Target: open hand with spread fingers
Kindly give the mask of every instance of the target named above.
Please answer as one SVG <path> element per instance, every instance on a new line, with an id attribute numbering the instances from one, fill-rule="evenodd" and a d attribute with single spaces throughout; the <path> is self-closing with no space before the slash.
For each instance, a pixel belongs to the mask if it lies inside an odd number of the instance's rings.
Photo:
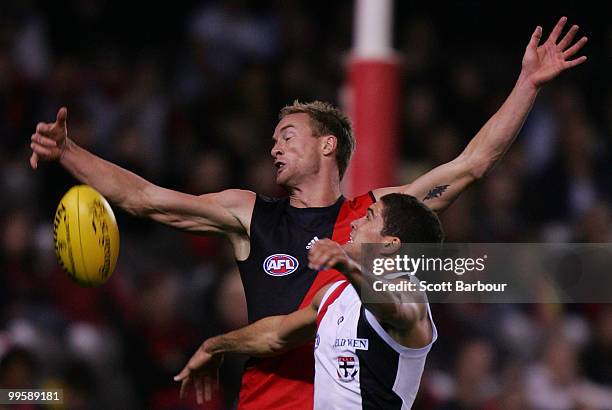
<path id="1" fill-rule="evenodd" d="M 179 374 L 174 377 L 175 381 L 181 382 L 180 395 L 181 400 L 185 397 L 188 387 L 192 382 L 195 389 L 197 405 L 212 400 L 212 390 L 219 390 L 219 369 L 223 361 L 223 354 L 210 354 L 204 349 L 205 342 L 194 354 Z"/>
<path id="2" fill-rule="evenodd" d="M 555 78 L 562 72 L 585 62 L 588 57 L 582 56 L 574 58 L 577 52 L 581 50 L 586 43 L 588 39 L 584 36 L 575 42 L 573 41 L 579 28 L 577 25 L 573 25 L 565 35 L 559 40 L 567 21 L 567 17 L 562 17 L 553 29 L 548 38 L 543 44 L 539 45 L 542 35 L 542 27 L 537 26 L 527 46 L 522 62 L 522 76 L 529 81 L 536 87 L 540 87 Z"/>

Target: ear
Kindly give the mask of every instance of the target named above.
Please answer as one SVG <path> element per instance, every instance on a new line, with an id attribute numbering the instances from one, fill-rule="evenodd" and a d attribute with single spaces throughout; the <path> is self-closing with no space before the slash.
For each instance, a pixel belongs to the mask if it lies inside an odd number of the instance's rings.
<path id="1" fill-rule="evenodd" d="M 324 155 L 326 156 L 330 155 L 334 153 L 337 147 L 337 138 L 333 135 L 327 135 L 319 137 L 321 144 L 321 148 Z"/>
<path id="2" fill-rule="evenodd" d="M 381 249 L 381 254 L 386 255 L 392 255 L 398 252 L 401 246 L 401 242 L 399 238 L 397 237 L 386 236 L 383 241 L 383 245 Z"/>

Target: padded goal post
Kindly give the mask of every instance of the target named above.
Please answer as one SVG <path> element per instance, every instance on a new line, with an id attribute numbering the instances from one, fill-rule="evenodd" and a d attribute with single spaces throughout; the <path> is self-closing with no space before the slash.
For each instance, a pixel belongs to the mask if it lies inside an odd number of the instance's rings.
<path id="1" fill-rule="evenodd" d="M 397 183 L 399 159 L 399 124 L 401 89 L 399 58 L 392 47 L 392 34 L 393 0 L 355 0 L 354 48 L 349 62 L 348 73 L 348 98 L 344 99 L 345 109 L 352 119 L 357 142 L 357 148 L 346 176 L 343 190 L 350 196 L 358 195 L 374 188 L 393 185 Z"/>

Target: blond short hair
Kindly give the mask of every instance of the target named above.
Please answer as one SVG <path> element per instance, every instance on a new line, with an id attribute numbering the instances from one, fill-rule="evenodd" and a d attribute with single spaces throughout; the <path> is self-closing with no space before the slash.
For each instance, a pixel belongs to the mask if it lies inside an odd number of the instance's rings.
<path id="1" fill-rule="evenodd" d="M 295 100 L 292 105 L 288 105 L 281 109 L 279 113 L 279 121 L 290 114 L 305 113 L 310 117 L 312 130 L 315 136 L 334 135 L 337 139 L 336 160 L 339 171 L 340 180 L 342 180 L 348 166 L 351 157 L 355 149 L 356 143 L 350 119 L 340 110 L 328 102 L 316 101 L 305 103 Z"/>

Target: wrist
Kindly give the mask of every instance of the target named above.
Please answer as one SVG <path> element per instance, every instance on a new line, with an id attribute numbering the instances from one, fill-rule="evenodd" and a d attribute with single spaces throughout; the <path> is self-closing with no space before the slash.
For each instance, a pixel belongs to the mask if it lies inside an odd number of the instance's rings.
<path id="1" fill-rule="evenodd" d="M 208 339 L 204 341 L 200 348 L 206 353 L 210 355 L 217 355 L 225 353 L 230 349 L 231 343 L 228 343 L 227 339 L 226 339 L 225 335 L 220 335 Z"/>
<path id="2" fill-rule="evenodd" d="M 522 89 L 534 93 L 538 93 L 541 87 L 541 85 L 535 82 L 532 75 L 524 73 L 522 70 L 516 84 L 516 88 Z"/>
<path id="3" fill-rule="evenodd" d="M 215 351 L 217 346 L 216 347 L 217 342 L 216 344 L 214 340 L 218 337 L 214 337 L 208 339 L 203 342 L 200 348 L 201 349 L 206 353 L 212 355 L 218 353 Z"/>
<path id="4" fill-rule="evenodd" d="M 62 160 L 66 157 L 67 152 L 74 150 L 76 144 L 74 144 L 69 138 L 65 138 L 64 142 L 60 148 L 61 149 L 60 154 L 58 160 L 61 164 Z"/>

